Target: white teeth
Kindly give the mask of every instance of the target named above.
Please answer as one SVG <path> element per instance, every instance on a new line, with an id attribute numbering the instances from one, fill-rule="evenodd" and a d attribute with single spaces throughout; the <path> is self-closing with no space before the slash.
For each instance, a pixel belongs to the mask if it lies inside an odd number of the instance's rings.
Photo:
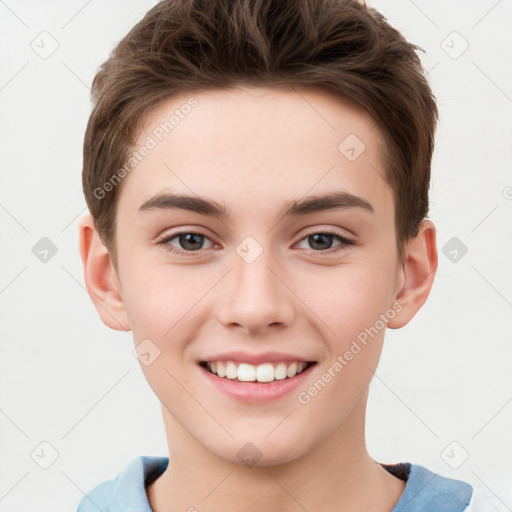
<path id="1" fill-rule="evenodd" d="M 246 363 L 242 363 L 238 365 L 238 370 L 237 377 L 238 375 L 238 380 L 243 381 L 256 381 L 256 368 L 252 365 Z M 232 363 L 235 367 L 234 363 Z"/>
<path id="2" fill-rule="evenodd" d="M 224 363 L 222 362 L 217 362 L 216 367 L 217 365 L 217 375 L 220 377 L 225 377 L 226 375 L 226 368 Z M 210 369 L 213 371 L 212 367 L 210 365 Z"/>
<path id="3" fill-rule="evenodd" d="M 274 371 L 274 375 L 276 380 L 282 380 L 286 378 L 287 374 L 287 366 L 283 363 L 279 363 L 275 369 Z"/>
<path id="4" fill-rule="evenodd" d="M 256 371 L 256 380 L 259 382 L 269 382 L 274 380 L 275 376 L 273 365 L 270 363 L 266 363 L 257 366 Z"/>
<path id="5" fill-rule="evenodd" d="M 233 379 L 237 378 L 237 367 L 232 361 L 228 361 L 226 364 L 226 377 L 229 379 Z"/>
<path id="6" fill-rule="evenodd" d="M 289 366 L 288 366 L 286 374 L 288 378 L 292 377 L 297 374 L 297 363 L 293 363 Z"/>
<path id="7" fill-rule="evenodd" d="M 282 362 L 276 364 L 270 363 L 263 363 L 257 366 L 246 363 L 236 363 L 232 361 L 217 361 L 215 362 L 208 362 L 207 366 L 210 371 L 220 377 L 225 377 L 231 380 L 237 379 L 246 382 L 271 382 L 275 380 L 282 380 L 286 378 L 291 378 L 300 373 L 306 368 L 307 362 L 294 362 L 289 364 Z"/>

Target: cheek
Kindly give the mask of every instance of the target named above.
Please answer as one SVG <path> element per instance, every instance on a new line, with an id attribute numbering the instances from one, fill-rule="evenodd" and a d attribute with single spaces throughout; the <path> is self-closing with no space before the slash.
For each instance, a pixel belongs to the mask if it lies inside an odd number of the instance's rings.
<path id="1" fill-rule="evenodd" d="M 325 340 L 331 340 L 330 345 L 341 349 L 364 329 L 374 325 L 380 314 L 385 312 L 390 306 L 389 300 L 390 296 L 389 289 L 391 281 L 388 276 L 389 272 L 377 266 L 367 265 L 347 265 L 336 269 L 330 268 L 328 272 L 319 273 L 313 272 L 306 278 L 302 277 L 299 286 L 296 290 L 297 295 L 302 298 L 315 317 L 321 321 L 316 324 L 323 325 L 322 330 L 325 334 Z"/>
<path id="2" fill-rule="evenodd" d="M 200 277 L 185 269 L 178 269 L 149 263 L 125 268 L 125 277 L 123 281 L 123 299 L 126 310 L 135 339 L 153 336 L 158 339 L 168 338 L 174 336 L 177 330 L 181 330 L 181 326 L 187 319 L 203 295 L 209 281 L 201 281 Z"/>
<path id="3" fill-rule="evenodd" d="M 315 287 L 315 293 L 309 295 L 308 299 L 319 306 L 314 311 L 320 320 L 316 324 L 321 330 L 327 352 L 326 360 L 322 364 L 314 381 L 309 383 L 307 388 L 299 390 L 298 401 L 304 406 L 311 421 L 316 422 L 315 418 L 329 418 L 332 425 L 339 425 L 365 391 L 377 367 L 383 345 L 386 323 L 381 316 L 390 310 L 390 306 L 387 302 L 388 293 L 386 283 L 368 269 L 359 272 L 346 268 L 346 276 L 341 270 L 336 279 L 329 279 Z"/>
<path id="4" fill-rule="evenodd" d="M 183 385 L 190 393 L 195 394 L 196 384 L 187 372 L 189 365 L 187 348 L 191 339 L 196 331 L 194 327 L 198 320 L 196 315 L 198 310 L 194 307 L 204 293 L 203 287 L 197 284 L 191 285 L 187 276 L 178 271 L 148 266 L 153 269 L 144 273 L 134 273 L 127 289 L 125 304 L 132 329 L 134 344 L 140 347 L 140 352 L 149 352 L 151 360 L 147 365 L 138 351 L 141 368 L 150 386 L 162 402 L 186 407 L 187 395 L 183 393 Z"/>

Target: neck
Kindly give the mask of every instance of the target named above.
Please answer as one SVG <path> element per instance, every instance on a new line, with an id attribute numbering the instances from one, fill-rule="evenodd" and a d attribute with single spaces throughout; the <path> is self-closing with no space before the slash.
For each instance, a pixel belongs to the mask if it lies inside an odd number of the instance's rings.
<path id="1" fill-rule="evenodd" d="M 297 459 L 284 464 L 261 467 L 247 467 L 221 459 L 209 452 L 176 423 L 166 409 L 162 407 L 170 452 L 170 460 L 166 471 L 147 488 L 148 499 L 153 512 L 199 511 L 204 512 L 250 512 L 265 509 L 293 512 L 304 511 L 340 512 L 373 510 L 377 512 L 390 512 L 404 491 L 405 483 L 390 474 L 371 458 L 367 452 L 364 434 L 365 413 L 367 393 L 354 407 L 342 425 L 317 446 Z"/>

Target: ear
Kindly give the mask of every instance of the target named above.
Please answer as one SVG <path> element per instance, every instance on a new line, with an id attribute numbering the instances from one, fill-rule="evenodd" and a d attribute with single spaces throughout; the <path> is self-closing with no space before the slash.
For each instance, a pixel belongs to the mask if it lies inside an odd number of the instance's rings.
<path id="1" fill-rule="evenodd" d="M 438 258 L 436 240 L 436 232 L 434 224 L 428 220 L 424 220 L 421 225 L 417 236 L 408 243 L 406 249 L 406 258 L 403 266 L 401 279 L 404 285 L 395 297 L 403 306 L 401 312 L 388 322 L 387 327 L 394 329 L 400 328 L 407 324 L 424 304 L 431 290 L 438 264 Z"/>
<path id="2" fill-rule="evenodd" d="M 80 252 L 84 268 L 84 280 L 90 296 L 102 321 L 110 328 L 122 331 L 129 331 L 130 327 L 123 300 L 122 300 L 120 283 L 107 249 L 103 244 L 95 227 L 93 217 L 89 214 L 82 218 L 79 224 L 79 238 Z"/>

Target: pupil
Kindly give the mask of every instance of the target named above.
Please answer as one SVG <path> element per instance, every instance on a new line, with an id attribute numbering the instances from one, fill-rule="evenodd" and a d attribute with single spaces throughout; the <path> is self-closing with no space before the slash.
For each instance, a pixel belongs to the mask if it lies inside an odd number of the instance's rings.
<path id="1" fill-rule="evenodd" d="M 320 234 L 315 234 L 310 236 L 309 238 L 312 239 L 313 243 L 311 245 L 315 248 L 320 249 L 330 248 L 330 247 L 332 243 L 332 239 L 333 235 L 318 233 Z M 325 238 L 327 238 L 329 243 L 327 243 L 328 247 L 322 246 L 322 238 L 324 243 L 326 243 Z M 315 246 L 319 241 L 320 243 L 320 247 L 315 247 Z M 311 243 L 311 239 L 310 242 Z"/>
<path id="2" fill-rule="evenodd" d="M 199 247 L 193 247 L 194 243 L 201 245 L 200 244 L 202 236 L 202 235 L 195 233 L 190 233 L 185 235 L 181 235 L 180 240 L 180 242 L 183 248 L 188 249 L 196 249 Z M 190 245 L 191 243 L 192 247 L 187 247 L 187 245 Z"/>

